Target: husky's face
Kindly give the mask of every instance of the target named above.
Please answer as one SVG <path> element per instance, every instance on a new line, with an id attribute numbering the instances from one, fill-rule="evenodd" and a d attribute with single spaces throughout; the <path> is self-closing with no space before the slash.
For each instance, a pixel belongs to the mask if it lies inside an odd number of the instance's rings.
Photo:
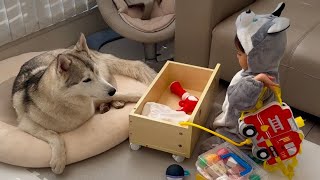
<path id="1" fill-rule="evenodd" d="M 71 50 L 59 55 L 56 60 L 55 65 L 55 72 L 57 75 L 58 80 L 56 81 L 57 83 L 59 94 L 64 94 L 61 96 L 69 97 L 76 96 L 80 96 L 89 97 L 97 99 L 106 99 L 115 94 L 116 90 L 110 83 L 105 80 L 100 72 L 95 62 L 91 59 L 90 55 L 90 51 L 88 48 L 83 35 L 82 35 L 80 39 L 75 48 Z"/>
<path id="2" fill-rule="evenodd" d="M 60 80 L 59 88 L 66 97 L 75 96 L 84 96 L 101 99 L 104 99 L 114 95 L 116 91 L 114 87 L 103 78 L 96 65 L 91 59 L 83 55 L 79 54 L 68 53 L 60 55 L 57 59 L 57 68 L 58 78 L 62 78 Z"/>

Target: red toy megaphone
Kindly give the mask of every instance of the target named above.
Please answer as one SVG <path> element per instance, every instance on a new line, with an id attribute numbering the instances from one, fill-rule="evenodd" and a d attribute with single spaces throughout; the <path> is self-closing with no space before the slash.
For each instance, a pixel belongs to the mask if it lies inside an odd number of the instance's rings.
<path id="1" fill-rule="evenodd" d="M 170 88 L 171 92 L 175 94 L 181 98 L 181 101 L 179 101 L 179 105 L 181 108 L 177 111 L 183 111 L 188 114 L 188 113 L 192 113 L 199 99 L 196 97 L 192 95 L 182 88 L 181 84 L 177 81 L 175 81 L 170 84 Z"/>

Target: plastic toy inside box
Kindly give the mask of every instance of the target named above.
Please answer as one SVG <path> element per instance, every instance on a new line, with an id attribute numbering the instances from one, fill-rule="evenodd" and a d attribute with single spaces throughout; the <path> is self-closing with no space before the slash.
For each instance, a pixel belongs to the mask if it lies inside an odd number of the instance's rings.
<path id="1" fill-rule="evenodd" d="M 267 173 L 258 165 L 244 153 L 236 147 L 226 142 L 200 155 L 197 160 L 196 165 L 198 172 L 204 177 L 209 180 L 264 180 L 268 179 Z"/>

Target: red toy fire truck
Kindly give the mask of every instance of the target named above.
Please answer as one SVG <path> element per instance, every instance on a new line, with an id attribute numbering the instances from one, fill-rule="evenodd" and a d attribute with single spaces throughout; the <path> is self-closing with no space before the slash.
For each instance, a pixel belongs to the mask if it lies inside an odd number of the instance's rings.
<path id="1" fill-rule="evenodd" d="M 249 113 L 239 120 L 239 132 L 244 136 L 250 138 L 253 144 L 253 150 L 252 148 L 253 155 L 262 160 L 267 162 L 270 165 L 276 164 L 277 162 L 276 158 L 280 158 L 279 160 L 283 161 L 295 157 L 299 153 L 301 144 L 304 137 L 303 132 L 299 130 L 299 126 L 301 122 L 295 122 L 303 120 L 298 118 L 295 119 L 289 106 L 284 103 L 280 104 L 279 102 L 273 102 L 260 109 L 254 113 Z"/>
<path id="2" fill-rule="evenodd" d="M 291 110 L 289 106 L 281 101 L 281 89 L 276 87 L 273 90 L 277 101 L 275 101 L 265 105 L 263 103 L 263 97 L 268 88 L 265 87 L 259 97 L 258 101 L 253 109 L 243 112 L 239 120 L 239 132 L 248 139 L 242 142 L 235 142 L 227 137 L 191 122 L 180 122 L 181 125 L 187 125 L 197 127 L 225 140 L 226 141 L 234 145 L 239 146 L 253 144 L 252 149 L 253 154 L 255 157 L 264 161 L 264 168 L 270 170 L 280 169 L 284 175 L 286 175 L 290 180 L 294 175 L 294 168 L 298 165 L 297 154 L 301 152 L 302 141 L 304 138 L 304 134 L 299 128 L 304 126 L 304 120 L 300 117 L 294 118 Z"/>

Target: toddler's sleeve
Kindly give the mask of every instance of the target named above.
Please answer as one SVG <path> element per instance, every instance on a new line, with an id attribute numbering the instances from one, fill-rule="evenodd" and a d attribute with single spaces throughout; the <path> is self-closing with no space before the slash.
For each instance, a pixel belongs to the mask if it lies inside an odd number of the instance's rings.
<path id="1" fill-rule="evenodd" d="M 239 82 L 233 85 L 228 87 L 227 93 L 228 95 L 229 105 L 232 106 L 240 111 L 248 110 L 254 107 L 262 90 L 263 86 L 264 86 L 262 82 L 253 79 L 253 76 L 249 76 L 242 78 Z"/>

